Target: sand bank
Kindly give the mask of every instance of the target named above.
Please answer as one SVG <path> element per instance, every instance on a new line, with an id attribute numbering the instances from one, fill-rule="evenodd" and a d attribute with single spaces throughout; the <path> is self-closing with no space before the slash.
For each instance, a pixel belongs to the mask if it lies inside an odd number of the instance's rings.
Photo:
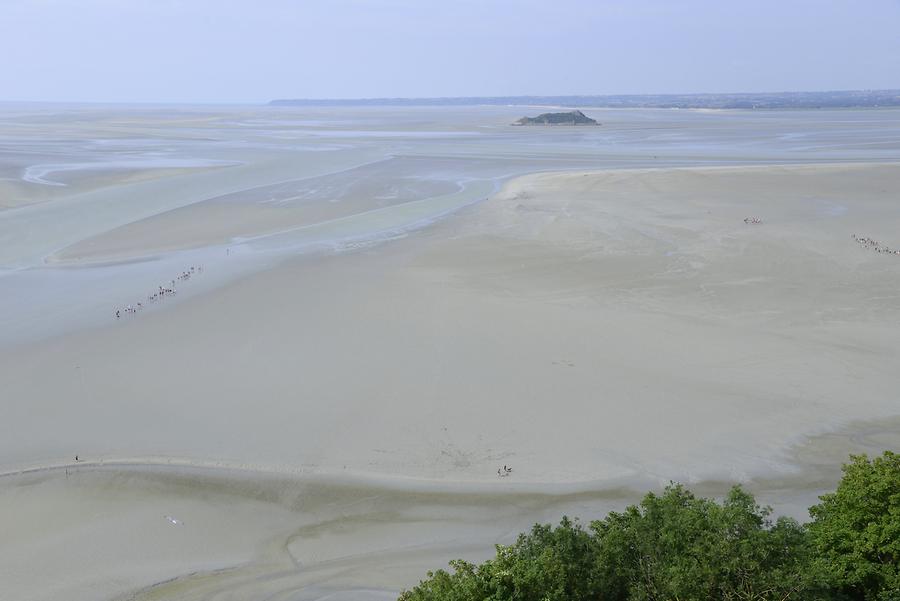
<path id="1" fill-rule="evenodd" d="M 413 160 L 390 159 L 323 175 L 250 188 L 203 200 L 124 225 L 85 239 L 54 254 L 49 260 L 58 264 L 130 259 L 168 251 L 228 244 L 239 240 L 262 237 L 406 203 L 459 192 L 463 185 L 451 179 L 430 179 L 418 173 L 419 163 Z"/>

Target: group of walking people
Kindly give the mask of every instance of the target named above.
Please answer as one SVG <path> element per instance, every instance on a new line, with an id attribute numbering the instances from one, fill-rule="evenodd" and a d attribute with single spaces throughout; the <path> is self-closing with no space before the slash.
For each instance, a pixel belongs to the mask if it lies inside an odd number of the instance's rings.
<path id="1" fill-rule="evenodd" d="M 900 250 L 891 248 L 874 239 L 866 237 L 858 236 L 856 234 L 852 234 L 852 238 L 858 243 L 866 247 L 879 253 L 883 253 L 896 255 L 900 255 Z"/>
<path id="2" fill-rule="evenodd" d="M 179 274 L 176 278 L 171 280 L 168 284 L 158 286 L 157 290 L 147 296 L 147 301 L 151 303 L 176 294 L 176 281 L 181 282 L 185 282 L 203 271 L 202 265 L 193 266 Z M 121 308 L 116 308 L 115 313 L 116 318 L 120 319 L 123 314 L 135 314 L 144 308 L 144 303 L 138 302 L 135 304 L 128 304 Z"/>

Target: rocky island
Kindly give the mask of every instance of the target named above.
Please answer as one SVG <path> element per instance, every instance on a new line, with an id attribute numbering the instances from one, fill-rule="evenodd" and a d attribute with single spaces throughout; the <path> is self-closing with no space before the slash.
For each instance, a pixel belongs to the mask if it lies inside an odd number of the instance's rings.
<path id="1" fill-rule="evenodd" d="M 523 117 L 512 124 L 515 126 L 538 125 L 574 125 L 579 126 L 583 125 L 594 126 L 600 125 L 597 121 L 586 116 L 579 110 L 571 110 L 573 111 L 540 114 L 536 117 Z"/>

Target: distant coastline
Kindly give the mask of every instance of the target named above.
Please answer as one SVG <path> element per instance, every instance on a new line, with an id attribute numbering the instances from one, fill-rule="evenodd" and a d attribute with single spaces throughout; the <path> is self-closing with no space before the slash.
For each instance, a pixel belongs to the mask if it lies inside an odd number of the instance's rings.
<path id="1" fill-rule="evenodd" d="M 818 92 L 735 93 L 616 95 L 526 96 L 399 98 L 319 99 L 277 99 L 269 102 L 269 106 L 466 106 L 489 105 L 586 107 L 607 108 L 674 108 L 697 109 L 792 109 L 890 107 L 900 106 L 900 89 L 883 90 L 832 91 Z"/>

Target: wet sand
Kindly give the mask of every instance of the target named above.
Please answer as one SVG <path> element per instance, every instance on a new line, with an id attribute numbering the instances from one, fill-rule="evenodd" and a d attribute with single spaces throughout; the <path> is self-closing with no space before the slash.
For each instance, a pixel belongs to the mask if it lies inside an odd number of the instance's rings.
<path id="1" fill-rule="evenodd" d="M 579 516 L 586 522 L 633 502 L 645 491 L 620 488 L 579 492 L 522 492 L 507 484 L 479 490 L 457 490 L 386 479 L 380 482 L 343 477 L 290 475 L 222 467 L 199 466 L 146 459 L 103 464 L 87 462 L 0 476 L 0 515 L 4 515 L 4 543 L 0 548 L 5 588 L 17 598 L 52 599 L 164 599 L 209 600 L 227 594 L 252 599 L 281 595 L 293 599 L 394 599 L 399 589 L 416 583 L 426 573 L 456 557 L 478 562 L 492 555 L 492 543 L 508 544 L 535 522 L 556 522 L 561 515 Z M 836 466 L 851 452 L 875 453 L 900 446 L 900 420 L 860 423 L 807 441 L 789 454 L 800 470 L 792 477 L 745 482 L 760 502 L 774 505 L 778 513 L 801 517 L 819 493 L 831 489 L 839 476 Z M 712 482 L 694 485 L 698 494 L 722 495 L 732 483 Z"/>

